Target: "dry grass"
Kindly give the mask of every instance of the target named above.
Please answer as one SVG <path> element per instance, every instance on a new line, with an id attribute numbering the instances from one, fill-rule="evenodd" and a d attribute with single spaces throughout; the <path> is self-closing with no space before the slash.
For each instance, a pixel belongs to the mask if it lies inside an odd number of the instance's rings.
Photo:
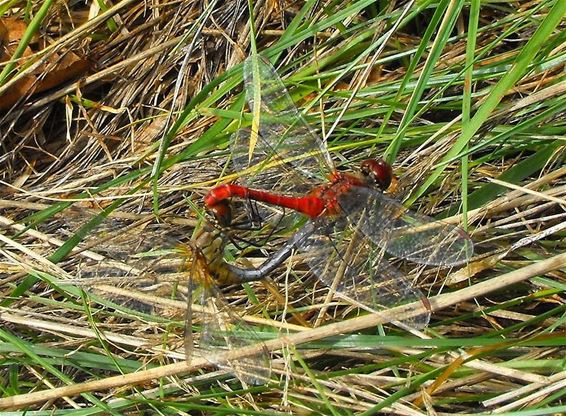
<path id="1" fill-rule="evenodd" d="M 233 178 L 227 147 L 231 133 L 251 119 L 242 115 L 241 62 L 250 52 L 249 6 L 239 2 L 201 2 L 143 3 L 124 0 L 103 13 L 94 6 L 48 2 L 30 5 L 38 21 L 41 7 L 47 8 L 43 19 L 27 26 L 44 47 L 0 75 L 0 95 L 39 67 L 44 75 L 67 50 L 91 62 L 90 71 L 40 94 L 26 96 L 0 116 L 2 194 L 0 198 L 0 368 L 2 395 L 0 407 L 49 413 L 66 409 L 95 413 L 301 413 L 460 414 L 486 412 L 544 414 L 565 412 L 565 211 L 564 122 L 565 98 L 563 22 L 564 6 L 559 2 L 481 3 L 459 9 L 459 2 L 389 4 L 385 10 L 370 2 L 308 4 L 262 2 L 254 5 L 257 49 L 276 62 L 295 101 L 327 143 L 338 166 L 356 166 L 361 159 L 386 153 L 400 177 L 399 196 L 419 212 L 467 225 L 476 248 L 473 260 L 460 270 L 441 270 L 406 264 L 400 266 L 430 299 L 433 316 L 428 328 L 410 333 L 388 323 L 425 312 L 421 303 L 400 306 L 380 314 L 367 314 L 337 297 L 332 298 L 297 255 L 278 268 L 268 280 L 223 288 L 224 297 L 266 343 L 232 350 L 216 359 L 223 363 L 269 350 L 273 372 L 269 384 L 244 387 L 229 371 L 216 370 L 206 358 L 183 361 L 184 292 L 166 285 L 139 294 L 154 283 L 122 275 L 109 280 L 110 273 L 134 267 L 158 269 L 153 258 L 132 258 L 132 254 L 192 241 L 204 222 L 202 197 L 211 186 Z M 234 230 L 230 233 L 264 242 L 260 248 L 226 245 L 225 259 L 260 263 L 290 237 L 292 225 L 286 224 L 275 233 Z M 18 3 L 2 2 L 0 10 L 25 22 L 28 11 Z M 90 290 L 83 283 L 88 277 L 108 286 L 106 291 Z M 158 266 L 174 266 L 165 255 Z"/>

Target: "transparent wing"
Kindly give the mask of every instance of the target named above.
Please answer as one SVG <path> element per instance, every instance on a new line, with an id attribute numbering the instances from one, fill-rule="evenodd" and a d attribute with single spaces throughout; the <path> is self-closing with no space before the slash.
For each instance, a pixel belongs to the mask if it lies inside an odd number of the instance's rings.
<path id="1" fill-rule="evenodd" d="M 171 318 L 179 315 L 179 301 L 186 301 L 187 273 L 181 269 L 184 261 L 179 255 L 177 248 L 179 240 L 173 237 L 174 233 L 167 233 L 167 227 L 142 226 L 130 229 L 124 221 L 108 220 L 100 227 L 98 232 L 92 234 L 80 247 L 87 250 L 83 252 L 81 258 L 72 271 L 78 277 L 74 283 L 85 288 L 94 295 L 118 305 L 148 314 Z"/>
<path id="2" fill-rule="evenodd" d="M 191 329 L 195 326 L 200 326 L 201 330 L 199 343 L 199 348 L 194 350 L 196 354 L 201 356 L 217 366 L 233 373 L 244 384 L 258 385 L 267 383 L 270 379 L 271 370 L 269 356 L 265 349 L 250 357 L 226 362 L 222 360 L 222 351 L 262 344 L 256 332 L 237 315 L 232 310 L 221 294 L 205 266 L 199 261 L 193 269 L 191 286 L 192 292 L 196 296 L 191 296 L 200 310 L 200 314 L 194 312 L 195 304 L 190 301 L 187 311 L 187 351 L 191 351 L 194 341 Z M 200 319 L 195 318 L 200 315 Z"/>
<path id="3" fill-rule="evenodd" d="M 252 113 L 259 110 L 260 114 L 258 138 L 250 161 L 249 156 L 251 129 L 242 129 L 234 134 L 231 141 L 233 163 L 236 171 L 251 169 L 250 173 L 241 180 L 247 186 L 281 193 L 294 194 L 304 193 L 320 182 L 324 182 L 334 168 L 326 147 L 298 110 L 274 68 L 268 61 L 260 57 L 256 61 L 250 56 L 244 63 L 244 76 L 246 96 Z"/>
<path id="4" fill-rule="evenodd" d="M 323 283 L 341 293 L 347 298 L 353 299 L 373 311 L 377 311 L 417 301 L 425 298 L 420 291 L 412 286 L 403 275 L 383 258 L 384 250 L 378 247 L 360 230 L 350 226 L 343 218 L 332 221 L 320 218 L 306 225 L 308 229 L 295 239 L 294 245 L 305 254 L 307 262 L 310 268 Z M 427 325 L 431 314 L 424 314 L 416 317 L 403 320 L 405 324 L 415 328 L 421 328 Z"/>
<path id="5" fill-rule="evenodd" d="M 130 228 L 122 221 L 108 220 L 85 242 L 89 249 L 83 253 L 84 260 L 76 265 L 77 280 L 72 283 L 79 285 L 96 298 L 111 302 L 124 312 L 137 311 L 147 315 L 159 317 L 158 322 L 166 322 L 171 319 L 185 319 L 184 356 L 190 360 L 193 350 L 193 336 L 192 327 L 196 320 L 193 302 L 193 298 L 199 300 L 198 312 L 211 311 L 213 313 L 203 313 L 199 326 L 202 330 L 201 345 L 207 352 L 203 356 L 216 365 L 215 357 L 220 350 L 254 344 L 258 338 L 254 331 L 232 312 L 213 282 L 213 276 L 208 268 L 210 264 L 219 269 L 223 263 L 221 259 L 223 244 L 219 244 L 213 233 L 202 232 L 197 239 L 198 249 L 192 242 L 184 245 L 171 236 L 184 234 L 179 228 L 162 224 L 144 227 Z M 222 367 L 232 372 L 244 382 L 251 384 L 265 383 L 269 379 L 270 371 L 268 355 L 264 351 L 256 357 L 228 363 Z M 145 345 L 161 346 L 164 336 L 152 332 L 147 334 Z M 192 286 L 199 286 L 198 297 L 193 296 Z M 222 317 L 229 317 L 229 323 L 222 326 Z M 136 333 L 141 341 L 146 333 Z M 183 345 L 182 338 L 178 338 L 177 346 Z M 167 339 L 175 338 L 172 332 Z M 257 369 L 255 375 L 251 368 Z M 207 259 L 201 253 L 206 253 Z"/>
<path id="6" fill-rule="evenodd" d="M 404 207 L 398 202 L 377 191 L 367 188 L 353 186 L 348 191 L 338 196 L 338 204 L 353 226 L 359 225 L 361 231 L 366 235 L 376 244 L 394 256 L 425 265 L 448 266 L 455 266 L 466 262 L 473 254 L 473 244 L 469 236 L 460 228 L 411 211 Z"/>

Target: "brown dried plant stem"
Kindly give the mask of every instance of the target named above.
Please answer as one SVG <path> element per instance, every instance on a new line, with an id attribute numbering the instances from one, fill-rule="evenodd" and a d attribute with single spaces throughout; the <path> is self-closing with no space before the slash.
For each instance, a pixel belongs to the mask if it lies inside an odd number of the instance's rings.
<path id="1" fill-rule="evenodd" d="M 352 332 L 397 320 L 403 320 L 427 312 L 422 302 L 418 301 L 384 311 L 379 314 L 372 314 L 336 323 L 268 341 L 263 345 L 257 345 L 228 351 L 218 358 L 223 362 L 239 359 L 256 354 L 265 347 L 272 352 L 289 345 L 297 345 L 325 338 L 330 336 Z M 82 393 L 139 384 L 150 380 L 194 371 L 212 365 L 206 359 L 196 359 L 191 362 L 181 362 L 135 373 L 111 377 L 101 380 L 82 383 L 26 394 L 0 399 L 0 409 L 15 408 L 20 408 L 64 397 L 71 397 Z M 550 258 L 454 292 L 429 298 L 432 311 L 437 311 L 463 301 L 475 298 L 520 282 L 532 277 L 566 266 L 566 252 Z"/>

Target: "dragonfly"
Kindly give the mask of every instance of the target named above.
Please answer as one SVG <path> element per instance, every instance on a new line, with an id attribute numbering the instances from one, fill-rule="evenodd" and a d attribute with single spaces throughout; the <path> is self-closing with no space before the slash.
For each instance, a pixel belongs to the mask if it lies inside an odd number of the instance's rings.
<path id="1" fill-rule="evenodd" d="M 243 68 L 246 96 L 251 112 L 260 116 L 256 132 L 253 127 L 240 129 L 233 136 L 231 142 L 232 161 L 235 172 L 247 172 L 246 176 L 240 177 L 240 182 L 219 185 L 210 190 L 204 198 L 205 207 L 222 226 L 229 226 L 232 220 L 232 203 L 237 200 L 253 202 L 261 206 L 255 210 L 269 222 L 269 210 L 289 210 L 307 217 L 308 221 L 275 255 L 256 268 L 247 269 L 232 267 L 232 272 L 242 280 L 258 279 L 270 273 L 296 251 L 302 254 L 311 270 L 323 283 L 348 299 L 352 299 L 372 311 L 425 299 L 422 293 L 409 282 L 405 275 L 388 261 L 389 256 L 428 266 L 454 267 L 466 263 L 473 253 L 473 244 L 468 234 L 459 227 L 413 212 L 385 193 L 394 178 L 392 167 L 382 159 L 369 159 L 362 162 L 357 172 L 346 172 L 336 169 L 326 146 L 299 111 L 273 66 L 265 58 L 250 56 L 244 63 Z M 428 325 L 430 312 L 404 322 L 416 328 Z"/>
<path id="2" fill-rule="evenodd" d="M 133 227 L 121 220 L 109 220 L 104 223 L 85 245 L 89 250 L 77 269 L 78 279 L 72 283 L 85 287 L 91 295 L 112 302 L 111 306 L 122 307 L 147 314 L 169 318 L 175 315 L 174 309 L 186 307 L 185 317 L 184 356 L 189 361 L 199 355 L 216 366 L 233 374 L 246 385 L 266 384 L 270 379 L 271 371 L 270 358 L 267 350 L 262 349 L 254 356 L 225 362 L 222 357 L 225 350 L 254 345 L 264 345 L 253 328 L 242 319 L 225 299 L 218 286 L 241 283 L 240 278 L 227 267 L 223 259 L 223 252 L 226 242 L 226 237 L 208 224 L 197 227 L 190 241 L 184 243 L 181 229 L 164 223 Z M 161 338 L 151 341 L 151 336 L 147 344 L 163 342 Z M 198 335 L 193 332 L 193 327 L 201 329 Z M 197 342 L 200 348 L 193 348 Z"/>

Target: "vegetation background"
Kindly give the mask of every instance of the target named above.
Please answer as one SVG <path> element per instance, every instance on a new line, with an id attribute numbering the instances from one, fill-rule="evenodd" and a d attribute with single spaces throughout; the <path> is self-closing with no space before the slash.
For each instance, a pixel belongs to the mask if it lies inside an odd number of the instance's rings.
<path id="1" fill-rule="evenodd" d="M 65 2 L 1 0 L 0 135 L 1 139 L 0 260 L 0 408 L 28 414 L 274 414 L 282 412 L 313 414 L 478 414 L 544 415 L 566 413 L 565 300 L 566 245 L 565 122 L 565 1 L 305 1 L 174 1 Z M 173 238 L 187 242 L 203 220 L 202 196 L 212 186 L 228 177 L 229 136 L 250 118 L 245 116 L 241 64 L 254 45 L 275 64 L 297 105 L 326 142 L 338 166 L 354 166 L 361 159 L 386 154 L 400 177 L 400 197 L 416 211 L 465 224 L 474 241 L 477 255 L 462 270 L 428 270 L 404 264 L 405 271 L 431 300 L 434 315 L 425 333 L 411 334 L 380 322 L 340 301 L 327 303 L 327 290 L 296 261 L 284 265 L 271 276 L 272 281 L 229 287 L 222 291 L 234 308 L 256 324 L 255 331 L 273 351 L 273 375 L 267 385 L 244 386 L 228 372 L 183 363 L 182 347 L 184 302 L 173 303 L 161 314 L 141 314 L 84 291 L 76 273 L 84 262 L 129 261 L 131 252 L 144 244 Z M 250 249 L 242 255 L 260 262 L 289 236 L 285 232 L 270 236 L 262 250 Z M 224 253 L 228 261 L 243 254 L 232 243 Z M 277 340 L 288 334 L 285 349 Z"/>

